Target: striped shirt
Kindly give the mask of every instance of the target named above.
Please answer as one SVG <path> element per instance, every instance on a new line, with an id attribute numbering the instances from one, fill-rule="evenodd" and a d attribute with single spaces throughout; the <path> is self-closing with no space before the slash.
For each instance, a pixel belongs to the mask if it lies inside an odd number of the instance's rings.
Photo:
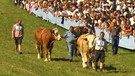
<path id="1" fill-rule="evenodd" d="M 14 35 L 14 37 L 23 37 L 23 29 L 24 29 L 22 25 L 16 24 L 14 26 L 13 24 L 12 32 Z"/>

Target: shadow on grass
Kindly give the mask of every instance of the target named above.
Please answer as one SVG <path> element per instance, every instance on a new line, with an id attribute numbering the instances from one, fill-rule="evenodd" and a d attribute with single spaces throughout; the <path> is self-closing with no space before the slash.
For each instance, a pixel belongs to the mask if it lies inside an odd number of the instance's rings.
<path id="1" fill-rule="evenodd" d="M 25 54 L 36 54 L 38 53 L 32 52 L 22 52 Z"/>
<path id="2" fill-rule="evenodd" d="M 104 69 L 107 70 L 107 73 L 128 73 L 130 71 L 124 70 L 117 70 L 115 66 L 114 68 L 111 64 L 110 66 L 105 66 Z"/>
<path id="3" fill-rule="evenodd" d="M 52 61 L 69 61 L 69 59 L 63 58 L 52 58 Z M 73 60 L 73 62 L 81 62 L 78 60 Z"/>
<path id="4" fill-rule="evenodd" d="M 103 68 L 110 71 L 111 70 L 116 70 L 116 68 L 111 65 L 110 66 L 106 66 Z"/>
<path id="5" fill-rule="evenodd" d="M 52 60 L 57 61 L 70 61 L 68 59 L 64 58 L 52 58 Z"/>
<path id="6" fill-rule="evenodd" d="M 130 55 L 134 55 L 135 53 L 120 53 L 117 55 L 121 56 L 122 54 L 122 56 L 127 55 L 125 56 Z"/>
<path id="7" fill-rule="evenodd" d="M 132 52 L 134 52 L 135 54 L 135 49 L 130 49 L 122 47 L 119 47 L 123 50 L 126 50 Z"/>

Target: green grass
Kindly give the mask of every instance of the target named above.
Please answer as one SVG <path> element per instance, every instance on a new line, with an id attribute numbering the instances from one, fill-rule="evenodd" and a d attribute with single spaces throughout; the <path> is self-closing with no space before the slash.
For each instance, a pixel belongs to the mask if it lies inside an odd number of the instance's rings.
<path id="1" fill-rule="evenodd" d="M 82 68 L 81 57 L 74 57 L 74 62 L 71 63 L 67 61 L 68 57 L 67 56 L 67 50 L 66 46 L 65 41 L 64 39 L 60 41 L 56 41 L 54 45 L 52 56 L 52 61 L 48 62 L 44 62 L 44 59 L 42 59 L 38 60 L 35 48 L 34 31 L 37 28 L 41 26 L 48 28 L 53 28 L 57 27 L 60 31 L 60 34 L 64 34 L 66 31 L 65 29 L 58 27 L 48 22 L 42 21 L 41 18 L 37 18 L 33 15 L 30 14 L 25 10 L 15 6 L 12 2 L 11 4 L 11 0 L 1 0 L 0 3 L 0 36 L 0 76 L 134 76 L 135 74 L 135 67 L 134 69 L 135 61 L 135 53 L 128 50 L 123 49 L 119 48 L 119 54 L 116 56 L 112 56 L 111 53 L 111 47 L 109 44 L 109 53 L 107 57 L 106 58 L 104 73 L 96 72 L 90 68 Z M 18 18 L 20 18 L 23 20 L 23 24 L 25 28 L 24 31 L 25 31 L 25 35 L 23 41 L 22 48 L 23 54 L 21 55 L 17 54 L 15 50 L 14 44 L 14 40 L 12 39 L 11 38 L 11 32 L 13 24 L 15 24 Z"/>

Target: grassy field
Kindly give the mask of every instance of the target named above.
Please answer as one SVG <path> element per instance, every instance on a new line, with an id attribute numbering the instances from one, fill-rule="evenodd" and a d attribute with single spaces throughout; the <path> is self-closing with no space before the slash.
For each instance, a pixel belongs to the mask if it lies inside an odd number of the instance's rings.
<path id="1" fill-rule="evenodd" d="M 134 76 L 135 74 L 135 66 L 134 68 L 135 62 L 135 53 L 132 51 L 127 50 L 119 48 L 119 54 L 115 56 L 113 56 L 112 57 L 110 49 L 111 47 L 110 43 L 108 46 L 109 48 L 109 53 L 107 57 L 106 56 L 105 68 L 102 74 L 98 71 L 96 72 L 90 68 L 82 68 L 81 57 L 74 57 L 74 61 L 70 63 L 67 59 L 68 59 L 67 54 L 67 50 L 66 46 L 65 41 L 64 39 L 60 41 L 56 41 L 56 42 L 54 45 L 52 56 L 52 61 L 48 62 L 44 62 L 44 59 L 42 59 L 38 60 L 35 48 L 34 34 L 34 30 L 39 27 L 42 26 L 48 28 L 52 28 L 56 27 L 60 30 L 60 34 L 64 34 L 66 30 L 50 23 L 48 22 L 42 21 L 41 18 L 37 18 L 33 15 L 30 14 L 25 10 L 15 6 L 12 2 L 11 4 L 11 0 L 1 0 L 0 3 L 0 36 L 0 76 Z M 11 32 L 13 24 L 15 24 L 18 18 L 20 18 L 23 20 L 23 24 L 25 28 L 24 31 L 25 31 L 25 35 L 23 40 L 22 49 L 23 54 L 21 55 L 17 54 L 14 47 L 14 41 L 15 40 L 11 39 Z"/>

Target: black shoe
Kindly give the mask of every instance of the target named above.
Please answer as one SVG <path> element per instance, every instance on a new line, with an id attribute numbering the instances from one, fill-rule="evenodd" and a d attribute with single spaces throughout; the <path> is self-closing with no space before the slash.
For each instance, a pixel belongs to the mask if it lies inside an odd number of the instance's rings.
<path id="1" fill-rule="evenodd" d="M 71 62 L 72 62 L 72 58 L 71 60 L 68 61 Z"/>
<path id="2" fill-rule="evenodd" d="M 22 52 L 17 52 L 20 54 L 22 54 Z"/>

